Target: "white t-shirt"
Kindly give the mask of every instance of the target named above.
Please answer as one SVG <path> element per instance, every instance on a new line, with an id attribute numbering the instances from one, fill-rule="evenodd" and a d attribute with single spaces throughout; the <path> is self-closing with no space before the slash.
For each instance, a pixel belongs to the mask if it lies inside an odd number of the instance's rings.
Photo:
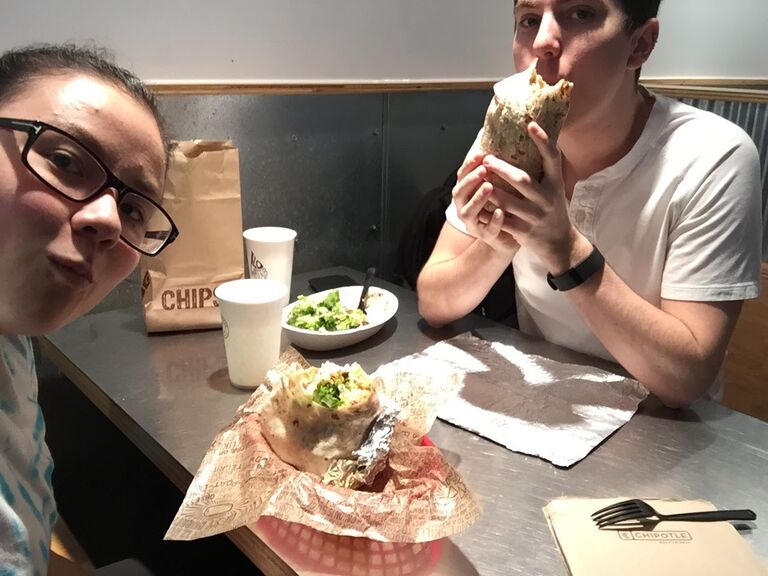
<path id="1" fill-rule="evenodd" d="M 662 299 L 697 301 L 743 300 L 759 296 L 762 222 L 759 157 L 754 143 L 741 128 L 716 115 L 658 95 L 656 101 L 642 134 L 630 152 L 617 163 L 576 184 L 569 207 L 571 222 L 602 252 L 610 266 L 636 293 L 657 307 Z M 532 252 L 522 247 L 513 260 L 520 330 L 577 351 L 615 361 L 583 321 L 566 294 L 552 290 L 546 282 L 547 269 Z M 466 234 L 466 230 L 453 204 L 446 211 L 447 221 Z"/>
<path id="2" fill-rule="evenodd" d="M 45 428 L 42 411 L 37 401 L 37 381 L 30 338 L 0 335 L 0 484 L 0 574 L 18 576 L 46 576 L 52 527 L 57 517 L 51 482 L 53 463 L 45 441 Z"/>

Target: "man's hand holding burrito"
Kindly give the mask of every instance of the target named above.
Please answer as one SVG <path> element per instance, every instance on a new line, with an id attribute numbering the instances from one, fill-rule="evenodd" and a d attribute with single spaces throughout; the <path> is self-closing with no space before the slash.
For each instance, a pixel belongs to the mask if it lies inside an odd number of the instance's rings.
<path id="1" fill-rule="evenodd" d="M 503 220 L 500 233 L 509 235 L 522 245 L 534 252 L 551 273 L 557 274 L 570 268 L 572 264 L 586 257 L 591 249 L 591 244 L 571 223 L 565 194 L 560 151 L 538 124 L 532 121 L 528 127 L 528 132 L 542 156 L 544 171 L 541 181 L 537 181 L 527 173 L 491 155 L 485 155 L 483 165 L 489 173 L 501 179 L 520 194 L 518 195 L 496 188 L 492 195 L 503 212 Z"/>
<path id="2" fill-rule="evenodd" d="M 478 138 L 465 159 L 457 174 L 458 180 L 452 192 L 453 200 L 456 206 L 458 215 L 467 228 L 467 232 L 486 243 L 497 253 L 510 261 L 519 248 L 519 244 L 512 235 L 503 230 L 505 218 L 503 211 L 498 207 L 501 203 L 500 196 L 507 194 L 486 180 L 492 175 L 484 164 L 485 155 L 478 147 Z"/>

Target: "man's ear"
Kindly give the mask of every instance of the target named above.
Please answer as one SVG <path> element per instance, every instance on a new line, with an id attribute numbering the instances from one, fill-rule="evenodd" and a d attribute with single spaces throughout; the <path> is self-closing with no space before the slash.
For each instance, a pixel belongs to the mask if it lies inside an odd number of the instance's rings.
<path id="1" fill-rule="evenodd" d="M 659 31 L 659 22 L 657 18 L 650 18 L 632 33 L 632 46 L 633 48 L 628 60 L 628 68 L 633 69 L 638 69 L 648 60 L 657 42 Z"/>

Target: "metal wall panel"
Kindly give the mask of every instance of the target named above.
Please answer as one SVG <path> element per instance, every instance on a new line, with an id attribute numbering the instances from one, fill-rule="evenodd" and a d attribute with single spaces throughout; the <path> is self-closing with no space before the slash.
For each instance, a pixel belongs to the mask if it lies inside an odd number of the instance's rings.
<path id="1" fill-rule="evenodd" d="M 167 119 L 171 136 L 178 139 L 201 138 L 231 138 L 240 151 L 241 190 L 243 210 L 243 228 L 267 225 L 287 226 L 298 231 L 294 262 L 295 271 L 300 272 L 322 267 L 344 264 L 356 268 L 364 268 L 378 261 L 380 248 L 382 149 L 381 141 L 382 95 L 368 95 L 248 95 L 226 96 L 165 96 L 161 98 L 161 111 Z"/>
<path id="2" fill-rule="evenodd" d="M 392 279 L 397 242 L 417 201 L 430 189 L 442 183 L 448 173 L 459 165 L 482 123 L 484 112 L 490 99 L 490 91 L 439 91 L 391 94 L 325 95 L 162 96 L 161 110 L 167 120 L 172 138 L 231 138 L 240 150 L 244 228 L 257 225 L 285 225 L 299 230 L 294 266 L 297 271 L 342 264 L 361 269 L 377 264 L 381 276 Z"/>
<path id="3" fill-rule="evenodd" d="M 419 230 L 411 229 L 411 220 L 423 197 L 431 190 L 441 185 L 449 175 L 459 167 L 483 123 L 484 115 L 491 97 L 491 91 L 479 91 L 453 92 L 441 91 L 391 94 L 388 98 L 386 112 L 386 138 L 387 150 L 383 246 L 385 275 L 391 277 L 397 267 L 396 258 L 397 246 L 403 233 L 420 234 Z"/>
<path id="4" fill-rule="evenodd" d="M 243 215 L 243 228 L 260 225 L 284 225 L 298 230 L 294 269 L 298 272 L 336 265 L 346 265 L 362 270 L 375 263 L 384 279 L 395 279 L 397 245 L 421 199 L 461 163 L 480 126 L 492 92 L 488 91 L 423 91 L 410 93 L 327 95 L 316 94 L 300 95 L 160 96 L 160 107 L 173 138 L 232 139 L 240 150 Z M 715 112 L 741 125 L 756 141 L 762 164 L 764 214 L 768 208 L 768 111 L 766 105 L 718 101 L 684 100 L 688 104 Z M 97 309 L 107 309 L 139 301 L 139 278 L 135 273 Z M 768 256 L 768 242 L 764 241 L 764 253 Z"/>
<path id="5" fill-rule="evenodd" d="M 202 96 L 164 95 L 159 97 L 160 111 L 166 120 L 169 136 L 176 139 L 231 139 L 239 149 L 240 161 L 243 228 L 266 225 L 288 226 L 298 231 L 293 270 L 297 272 L 344 264 L 360 270 L 381 262 L 381 254 L 383 147 L 382 106 L 385 96 L 381 94 L 348 95 L 214 95 Z M 95 311 L 140 303 L 139 273 L 134 273 L 100 304 Z"/>

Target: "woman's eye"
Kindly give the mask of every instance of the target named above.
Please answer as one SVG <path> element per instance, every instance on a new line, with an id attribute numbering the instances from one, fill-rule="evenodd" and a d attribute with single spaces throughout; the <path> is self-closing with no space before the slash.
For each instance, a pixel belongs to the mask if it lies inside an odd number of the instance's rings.
<path id="1" fill-rule="evenodd" d="M 125 218 L 133 225 L 143 225 L 145 218 L 143 211 L 137 206 L 126 203 L 120 204 L 121 219 Z"/>
<path id="2" fill-rule="evenodd" d="M 64 150 L 55 150 L 50 152 L 47 156 L 48 161 L 58 170 L 71 174 L 83 176 L 80 162 L 70 153 Z"/>

